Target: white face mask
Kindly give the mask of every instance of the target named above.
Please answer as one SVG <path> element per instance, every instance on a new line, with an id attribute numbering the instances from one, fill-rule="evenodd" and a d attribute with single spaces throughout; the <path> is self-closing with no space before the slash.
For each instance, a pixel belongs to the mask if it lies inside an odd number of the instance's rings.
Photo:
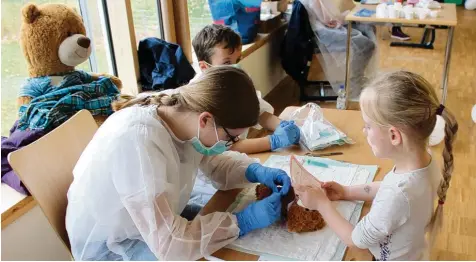
<path id="1" fill-rule="evenodd" d="M 223 66 L 230 66 L 240 69 L 242 69 L 240 64 L 236 63 L 237 64 L 230 64 L 220 65 Z M 214 67 L 214 65 L 212 65 L 209 63 L 204 61 L 204 63 L 210 67 Z"/>

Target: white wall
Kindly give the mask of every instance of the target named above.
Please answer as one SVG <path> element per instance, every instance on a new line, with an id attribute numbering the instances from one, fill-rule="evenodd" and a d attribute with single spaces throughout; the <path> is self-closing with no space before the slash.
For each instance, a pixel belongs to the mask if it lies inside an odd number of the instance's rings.
<path id="1" fill-rule="evenodd" d="M 3 229 L 1 233 L 1 260 L 18 261 L 18 260 L 29 261 L 36 261 L 40 260 L 55 261 L 63 261 L 72 260 L 69 252 L 58 237 L 41 210 L 37 204 L 36 206 Z"/>

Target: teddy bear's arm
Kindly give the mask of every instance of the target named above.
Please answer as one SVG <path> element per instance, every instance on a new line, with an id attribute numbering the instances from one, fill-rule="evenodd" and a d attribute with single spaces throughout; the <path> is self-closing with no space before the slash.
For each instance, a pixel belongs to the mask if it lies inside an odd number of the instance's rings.
<path id="1" fill-rule="evenodd" d="M 116 85 L 116 86 L 120 91 L 122 88 L 122 82 L 118 77 L 111 75 L 103 73 L 91 73 L 92 79 L 94 80 L 98 80 L 100 76 L 101 77 L 106 77 L 110 78 L 112 82 Z"/>
<path id="2" fill-rule="evenodd" d="M 32 98 L 33 97 L 27 96 L 21 96 L 17 98 L 17 112 L 21 106 L 24 105 L 29 104 L 31 102 Z"/>

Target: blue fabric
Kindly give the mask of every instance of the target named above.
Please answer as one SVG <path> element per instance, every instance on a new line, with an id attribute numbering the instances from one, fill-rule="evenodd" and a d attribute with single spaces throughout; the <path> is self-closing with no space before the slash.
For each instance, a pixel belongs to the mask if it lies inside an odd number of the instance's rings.
<path id="1" fill-rule="evenodd" d="M 126 250 L 124 254 L 119 254 L 108 248 L 106 242 L 89 243 L 88 245 L 89 254 L 77 254 L 76 250 L 83 250 L 84 243 L 78 248 L 72 246 L 73 255 L 77 259 L 81 258 L 87 261 L 121 261 L 127 259 L 133 261 L 156 261 L 158 260 L 145 242 L 140 239 L 127 239 L 119 243 L 121 250 Z M 180 215 L 190 221 L 194 219 L 196 215 L 200 212 L 201 208 L 200 206 L 192 205 L 187 205 Z"/>
<path id="2" fill-rule="evenodd" d="M 266 186 L 276 193 L 279 192 L 283 196 L 287 194 L 289 190 L 291 185 L 291 181 L 289 177 L 285 171 L 280 169 L 267 167 L 262 165 L 258 163 L 254 163 L 249 165 L 245 172 L 245 176 L 249 182 L 256 183 L 258 182 Z M 278 189 L 277 185 L 282 185 L 281 190 Z"/>
<path id="3" fill-rule="evenodd" d="M 253 230 L 267 227 L 271 225 L 280 219 L 281 213 L 281 195 L 278 193 L 273 193 L 272 195 L 262 200 L 253 203 L 249 205 L 243 210 L 236 214 L 238 225 L 240 229 L 239 236 L 243 236 Z"/>
<path id="4" fill-rule="evenodd" d="M 179 45 L 173 44 L 157 38 L 152 37 L 150 38 L 145 38 L 139 42 L 138 53 L 139 64 L 142 89 L 145 91 L 173 89 L 188 83 L 195 75 L 195 71 L 186 57 L 182 49 Z"/>
<path id="5" fill-rule="evenodd" d="M 30 103 L 20 107 L 19 111 L 18 130 L 24 130 L 29 129 L 50 131 L 64 122 L 80 110 L 85 109 L 89 110 L 92 115 L 109 115 L 113 113 L 111 106 L 111 102 L 116 99 L 119 91 L 112 81 L 106 77 L 101 77 L 97 80 L 93 81 L 91 76 L 87 73 L 82 71 L 75 71 L 64 76 L 62 81 L 58 86 L 53 86 L 49 77 L 32 78 L 28 80 L 26 85 L 21 90 L 20 95 L 27 95 L 33 98 Z"/>
<path id="6" fill-rule="evenodd" d="M 133 261 L 157 261 L 157 258 L 152 252 L 148 246 L 144 241 L 140 240 L 136 240 L 126 239 L 119 244 L 123 247 L 126 251 L 124 255 L 126 259 Z M 122 255 L 115 253 L 108 248 L 106 242 L 102 242 L 97 244 L 96 253 L 89 255 L 84 255 L 83 260 L 94 261 L 123 261 L 124 259 Z M 92 250 L 93 248 L 89 248 Z"/>
<path id="7" fill-rule="evenodd" d="M 377 12 L 373 11 L 375 10 L 371 10 L 364 8 L 360 9 L 359 11 L 355 13 L 355 16 L 366 17 L 370 17 Z"/>
<path id="8" fill-rule="evenodd" d="M 274 151 L 278 149 L 290 146 L 294 144 L 298 144 L 300 140 L 300 130 L 298 126 L 292 121 L 287 121 L 283 120 L 271 136 L 269 136 L 271 146 L 271 150 Z"/>
<path id="9" fill-rule="evenodd" d="M 260 19 L 260 8 L 262 0 L 208 0 L 209 5 L 213 20 L 215 24 L 220 24 L 228 26 L 231 28 L 241 36 L 243 44 L 248 44 L 254 41 L 255 37 L 257 36 Z"/>

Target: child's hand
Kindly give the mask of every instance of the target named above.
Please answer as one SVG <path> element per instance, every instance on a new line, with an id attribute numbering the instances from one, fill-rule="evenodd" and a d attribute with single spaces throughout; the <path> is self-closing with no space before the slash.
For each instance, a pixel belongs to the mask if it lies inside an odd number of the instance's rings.
<path id="1" fill-rule="evenodd" d="M 275 151 L 276 149 L 290 146 L 294 144 L 298 144 L 300 139 L 300 130 L 298 126 L 292 121 L 283 121 L 279 125 L 271 136 L 269 136 L 271 148 L 272 151 Z"/>
<path id="2" fill-rule="evenodd" d="M 333 20 L 329 21 L 327 24 L 326 23 L 327 27 L 332 28 L 334 28 L 338 26 L 338 22 L 336 20 Z"/>
<path id="3" fill-rule="evenodd" d="M 323 182 L 321 185 L 322 187 L 325 191 L 328 198 L 332 201 L 341 200 L 345 199 L 345 187 L 336 182 L 332 181 L 329 182 Z"/>
<path id="4" fill-rule="evenodd" d="M 326 196 L 326 192 L 320 187 L 313 186 L 299 185 L 295 185 L 294 188 L 296 194 L 297 194 L 303 205 L 310 209 L 317 210 L 324 204 L 326 203 L 330 203 L 330 199 Z"/>

